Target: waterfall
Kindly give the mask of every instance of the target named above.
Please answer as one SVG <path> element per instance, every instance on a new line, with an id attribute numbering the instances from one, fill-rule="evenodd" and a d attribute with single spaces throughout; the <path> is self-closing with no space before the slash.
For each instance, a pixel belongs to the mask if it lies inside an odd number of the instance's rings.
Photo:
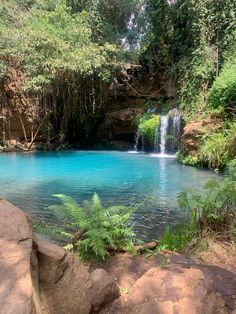
<path id="1" fill-rule="evenodd" d="M 183 132 L 183 119 L 181 113 L 178 109 L 174 108 L 164 115 L 160 115 L 160 124 L 156 127 L 153 145 L 153 151 L 162 155 L 167 154 L 175 154 L 179 150 L 179 146 L 182 132 Z M 146 144 L 139 128 L 136 132 L 134 142 L 135 142 L 134 147 L 135 151 L 138 151 L 138 148 L 142 146 L 142 151 L 150 151 L 150 146 L 148 140 Z M 156 109 L 148 109 L 147 113 L 156 114 Z"/>
<path id="2" fill-rule="evenodd" d="M 141 133 L 140 129 L 138 128 L 135 135 L 135 143 L 134 147 L 135 151 L 138 151 L 138 146 Z"/>
<path id="3" fill-rule="evenodd" d="M 173 130 L 174 134 L 178 139 L 180 135 L 181 121 L 181 113 L 176 109 L 174 113 L 173 122 Z"/>
<path id="4" fill-rule="evenodd" d="M 168 129 L 169 119 L 169 115 L 163 115 L 165 116 L 161 116 L 161 120 L 160 135 L 160 152 L 161 154 L 165 154 L 166 146 L 166 138 Z"/>
<path id="5" fill-rule="evenodd" d="M 181 113 L 178 109 L 174 109 L 169 112 L 172 122 L 171 133 L 174 138 L 174 139 L 172 142 L 172 151 L 175 152 L 179 149 L 179 145 L 182 131 L 183 124 L 182 123 L 182 117 Z"/>

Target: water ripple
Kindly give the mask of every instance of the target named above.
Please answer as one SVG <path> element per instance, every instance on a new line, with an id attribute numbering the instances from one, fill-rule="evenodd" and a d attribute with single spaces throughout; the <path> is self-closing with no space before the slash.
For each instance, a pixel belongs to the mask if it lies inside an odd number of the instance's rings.
<path id="1" fill-rule="evenodd" d="M 129 153 L 119 152 L 73 151 L 75 152 L 44 152 L 25 154 L 16 153 L 0 155 L 0 174 L 1 196 L 6 198 L 35 217 L 39 217 L 53 221 L 56 219 L 48 207 L 59 201 L 51 195 L 60 193 L 72 196 L 79 202 L 92 196 L 94 192 L 98 193 L 106 206 L 117 204 L 132 206 L 138 204 L 138 209 L 133 218 L 137 235 L 142 238 L 150 239 L 155 238 L 163 232 L 166 224 L 173 225 L 182 221 L 185 217 L 178 209 L 176 198 L 178 192 L 186 188 L 199 188 L 211 177 L 218 176 L 206 170 L 179 165 L 173 156 L 164 156 L 159 154 Z"/>

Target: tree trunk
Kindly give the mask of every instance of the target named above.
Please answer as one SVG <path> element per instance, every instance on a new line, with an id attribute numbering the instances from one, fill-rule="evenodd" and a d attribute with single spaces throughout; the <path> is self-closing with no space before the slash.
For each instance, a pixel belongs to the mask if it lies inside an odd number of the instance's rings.
<path id="1" fill-rule="evenodd" d="M 21 124 L 24 136 L 26 143 L 28 143 L 28 141 L 25 128 L 23 121 L 21 117 L 21 115 L 19 112 L 19 117 Z"/>
<path id="2" fill-rule="evenodd" d="M 47 112 L 41 121 L 33 137 L 33 138 L 30 143 L 27 149 L 27 151 L 31 148 L 36 138 L 36 136 L 37 136 L 40 129 L 44 121 L 47 116 Z"/>

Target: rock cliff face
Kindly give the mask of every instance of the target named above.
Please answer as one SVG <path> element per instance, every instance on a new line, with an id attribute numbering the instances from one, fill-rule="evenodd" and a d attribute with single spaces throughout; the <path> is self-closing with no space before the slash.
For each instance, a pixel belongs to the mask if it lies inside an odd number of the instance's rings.
<path id="1" fill-rule="evenodd" d="M 35 238 L 32 231 L 32 223 L 29 217 L 13 205 L 4 200 L 0 200 L 0 310 L 1 314 L 88 314 L 98 310 L 105 306 L 119 296 L 119 289 L 117 285 L 109 275 L 109 274 L 102 270 L 102 278 L 96 280 L 96 274 L 90 274 L 87 266 L 79 262 L 75 256 L 66 252 L 64 249 L 45 240 L 40 240 Z M 99 301 L 96 296 L 97 291 L 100 291 Z M 95 271 L 99 274 L 99 268 Z"/>
<path id="2" fill-rule="evenodd" d="M 103 145 L 111 144 L 112 148 L 121 149 L 134 149 L 135 135 L 136 134 L 138 121 L 144 111 L 145 112 L 148 108 L 148 102 L 152 104 L 157 110 L 162 111 L 160 98 L 167 101 L 174 106 L 175 102 L 175 89 L 172 81 L 166 81 L 157 76 L 159 75 L 150 73 L 145 66 L 130 64 L 124 64 L 122 70 L 117 75 L 110 87 L 108 101 L 106 116 L 104 122 L 99 125 L 97 135 L 98 140 Z"/>
<path id="3" fill-rule="evenodd" d="M 134 139 L 137 126 L 137 122 L 145 109 L 145 98 L 137 91 L 141 88 L 138 85 L 142 79 L 146 74 L 146 69 L 139 65 L 125 64 L 120 72 L 113 81 L 110 87 L 109 92 L 106 116 L 104 122 L 99 125 L 97 135 L 98 140 L 102 145 L 117 149 L 123 150 L 132 149 L 134 144 Z"/>
<path id="4" fill-rule="evenodd" d="M 198 120 L 192 121 L 189 123 L 184 127 L 184 131 L 181 140 L 181 148 L 182 152 L 188 155 L 192 155 L 196 154 L 202 142 L 202 139 L 207 129 L 207 133 L 208 132 L 212 131 L 213 132 L 218 130 L 221 126 L 221 119 L 213 117 L 210 117 L 204 120 Z"/>
<path id="5" fill-rule="evenodd" d="M 147 109 L 147 101 L 154 101 L 158 108 L 158 96 L 173 102 L 175 95 L 174 85 L 172 81 L 167 81 L 149 72 L 146 66 L 130 64 L 124 64 L 121 70 L 116 75 L 107 90 L 108 98 L 105 104 L 104 100 L 100 105 L 103 109 L 94 119 L 89 127 L 89 131 L 80 133 L 76 128 L 78 128 L 78 122 L 68 127 L 75 138 L 72 141 L 69 135 L 66 138 L 67 143 L 64 142 L 66 134 L 55 129 L 55 122 L 53 116 L 53 112 L 44 117 L 40 110 L 40 100 L 36 97 L 31 97 L 20 92 L 24 79 L 24 74 L 18 69 L 13 69 L 9 75 L 0 81 L 0 146 L 6 146 L 5 150 L 19 150 L 26 149 L 36 133 L 33 148 L 45 148 L 52 149 L 63 144 L 68 144 L 74 147 L 89 148 L 95 144 L 100 144 L 103 148 L 128 149 L 134 147 L 134 139 L 137 126 L 137 121 L 142 113 Z M 81 125 L 81 130 L 86 126 Z"/>

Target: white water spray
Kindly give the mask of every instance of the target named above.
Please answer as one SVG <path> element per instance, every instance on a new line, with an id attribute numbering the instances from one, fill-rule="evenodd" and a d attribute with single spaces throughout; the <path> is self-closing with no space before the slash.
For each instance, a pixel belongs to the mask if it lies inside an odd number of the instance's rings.
<path id="1" fill-rule="evenodd" d="M 173 120 L 173 131 L 175 136 L 178 137 L 180 136 L 180 132 L 181 120 L 181 113 L 177 110 L 175 110 Z"/>
<path id="2" fill-rule="evenodd" d="M 138 150 L 138 146 L 141 133 L 140 129 L 138 128 L 135 135 L 135 141 L 134 150 L 137 151 Z"/>
<path id="3" fill-rule="evenodd" d="M 163 115 L 165 116 L 161 116 L 161 120 L 160 135 L 160 154 L 165 154 L 166 139 L 168 128 L 169 120 L 169 116 L 167 115 Z"/>

